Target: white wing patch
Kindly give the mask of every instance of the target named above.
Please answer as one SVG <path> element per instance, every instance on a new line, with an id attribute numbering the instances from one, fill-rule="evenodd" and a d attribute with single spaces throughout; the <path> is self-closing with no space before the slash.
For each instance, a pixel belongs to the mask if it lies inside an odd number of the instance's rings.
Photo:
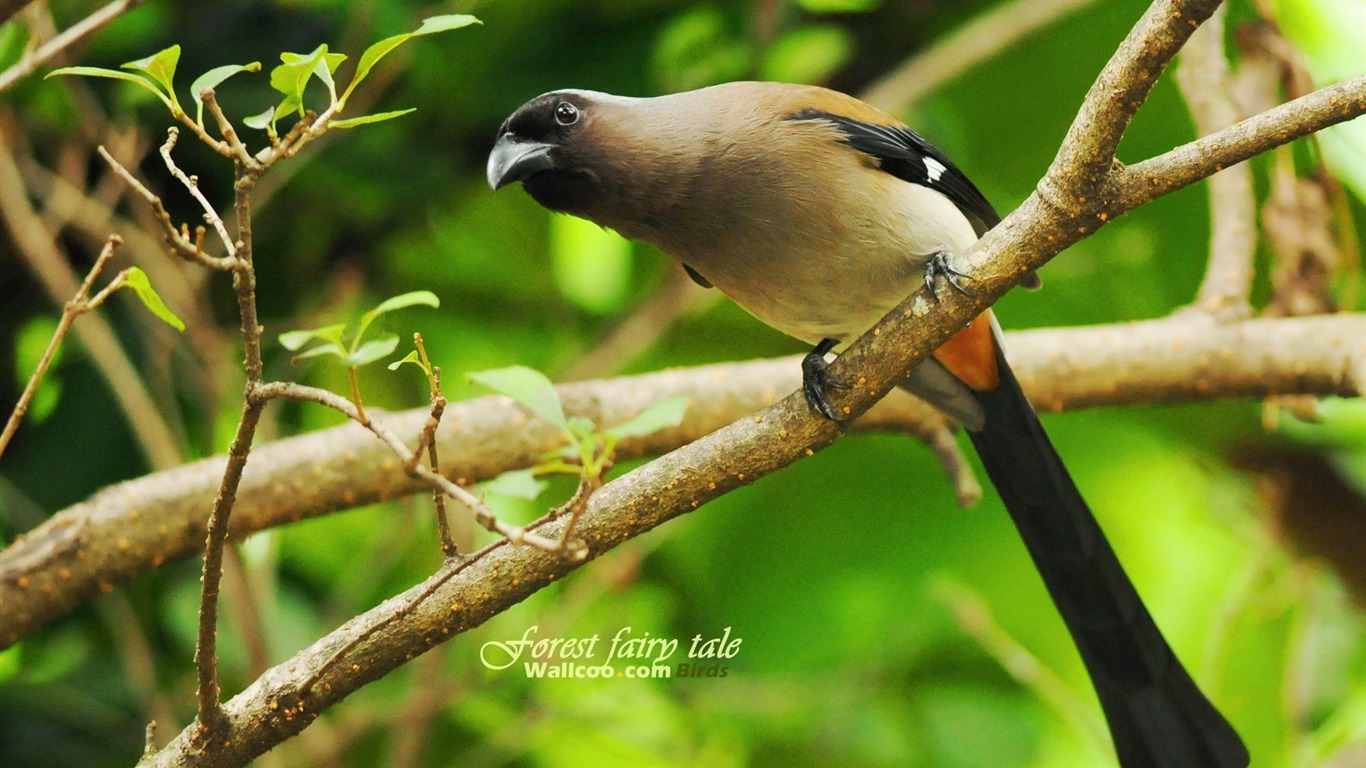
<path id="1" fill-rule="evenodd" d="M 934 158 L 926 156 L 922 159 L 930 182 L 939 182 L 941 175 L 948 169 L 943 164 Z"/>

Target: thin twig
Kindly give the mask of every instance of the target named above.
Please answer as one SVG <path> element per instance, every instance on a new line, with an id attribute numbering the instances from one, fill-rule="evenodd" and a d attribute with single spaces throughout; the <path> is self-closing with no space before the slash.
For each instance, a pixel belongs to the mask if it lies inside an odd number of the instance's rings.
<path id="1" fill-rule="evenodd" d="M 179 129 L 173 126 L 168 129 L 168 136 L 159 151 L 172 175 L 183 184 L 192 196 L 198 201 L 205 212 L 205 221 L 214 227 L 230 257 L 237 257 L 237 248 L 222 219 L 212 204 L 199 188 L 197 176 L 187 176 L 178 166 L 170 155 L 178 140 Z M 202 253 L 202 248 L 195 249 Z"/>
<path id="2" fill-rule="evenodd" d="M 227 117 L 217 101 L 214 89 L 206 88 L 200 94 L 201 100 L 215 119 L 223 136 L 224 141 L 235 159 L 246 168 L 259 171 L 256 162 L 238 135 L 231 121 Z"/>
<path id="3" fill-rule="evenodd" d="M 500 534 L 514 544 L 524 544 L 552 552 L 561 551 L 559 542 L 535 534 L 522 527 L 508 524 L 499 520 L 481 499 L 456 483 L 422 465 L 420 461 L 413 461 L 414 454 L 392 430 L 373 420 L 362 422 L 358 411 L 351 401 L 330 391 L 289 382 L 271 382 L 260 385 L 252 394 L 253 403 L 263 404 L 268 400 L 281 398 L 320 404 L 337 410 L 363 426 L 387 445 L 403 462 L 411 476 L 439 489 L 469 508 L 478 522 L 489 531 Z M 570 552 L 571 557 L 580 557 L 580 551 Z"/>
<path id="4" fill-rule="evenodd" d="M 141 4 L 145 0 L 115 0 L 46 42 L 26 55 L 19 61 L 0 74 L 0 92 L 4 91 L 60 53 L 101 29 L 117 17 Z"/>
<path id="5" fill-rule="evenodd" d="M 76 317 L 98 306 L 111 289 L 118 286 L 113 283 L 92 300 L 86 301 L 94 282 L 123 240 L 117 235 L 111 234 L 73 298 L 65 304 L 56 329 L 7 422 L 0 436 L 0 457 L 4 453 L 28 408 L 34 395 L 62 340 Z"/>
<path id="6" fill-rule="evenodd" d="M 197 227 L 195 239 L 191 240 L 187 235 L 175 226 L 161 199 L 150 191 L 140 180 L 110 154 L 103 145 L 96 149 L 116 174 L 150 205 L 155 219 L 161 226 L 165 242 L 170 246 L 174 253 L 185 260 L 194 262 L 218 271 L 229 271 L 234 268 L 235 260 L 232 256 L 222 257 L 215 257 L 208 254 L 203 250 L 203 227 Z"/>
<path id="7" fill-rule="evenodd" d="M 1223 319 L 1241 319 L 1251 315 L 1251 307 L 1248 300 L 1253 278 L 1253 262 L 1257 248 L 1256 205 L 1251 169 L 1244 163 L 1223 169 L 1210 178 L 1209 193 L 1211 217 L 1210 254 L 1205 276 L 1197 294 L 1195 308 Z M 1224 48 L 1226 6 L 1222 6 L 1193 36 L 1183 50 L 1175 73 L 1177 82 L 1190 108 L 1198 133 L 1204 136 L 1233 124 L 1241 117 L 1233 95 L 1233 80 Z"/>
<path id="8" fill-rule="evenodd" d="M 1366 76 L 1359 76 L 1315 91 L 1154 157 L 1116 171 L 1108 183 L 1114 207 L 1126 211 L 1214 174 L 1224 168 L 1339 123 L 1353 119 L 1366 112 Z"/>
<path id="9" fill-rule="evenodd" d="M 164 469 L 180 464 L 182 460 L 178 442 L 107 319 L 102 314 L 94 314 L 74 326 L 72 331 L 109 385 L 121 408 L 131 431 L 148 460 L 155 468 Z M 64 304 L 77 290 L 78 284 L 67 265 L 68 259 L 58 247 L 54 233 L 48 231 L 30 200 L 17 163 L 0 134 L 0 213 L 16 246 L 16 252 L 37 278 L 52 301 L 59 305 Z"/>
<path id="10" fill-rule="evenodd" d="M 430 470 L 441 475 L 441 471 L 436 442 L 437 433 L 447 402 L 441 389 L 441 368 L 432 365 L 427 353 L 422 335 L 414 332 L 414 343 L 424 370 L 429 371 L 429 390 L 430 414 L 421 435 L 418 448 L 414 450 L 414 455 L 419 457 L 425 444 L 427 450 Z M 439 539 L 443 553 L 448 558 L 456 557 L 459 553 L 452 534 L 445 507 L 445 495 L 438 487 L 433 487 L 432 494 L 437 521 Z"/>

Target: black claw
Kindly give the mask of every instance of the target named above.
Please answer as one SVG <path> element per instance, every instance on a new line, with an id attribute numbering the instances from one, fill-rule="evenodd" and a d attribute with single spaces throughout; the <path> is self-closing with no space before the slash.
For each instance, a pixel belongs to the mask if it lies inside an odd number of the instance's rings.
<path id="1" fill-rule="evenodd" d="M 939 301 L 936 290 L 936 278 L 941 277 L 953 288 L 961 294 L 967 296 L 972 296 L 971 292 L 961 284 L 960 279 L 973 280 L 972 276 L 957 270 L 949 263 L 949 253 L 945 251 L 939 251 L 933 255 L 927 263 L 925 273 L 925 285 L 931 296 L 935 301 Z"/>
<path id="2" fill-rule="evenodd" d="M 810 352 L 805 356 L 802 362 L 803 381 L 802 388 L 804 396 L 810 407 L 831 421 L 843 427 L 846 422 L 838 416 L 828 397 L 828 389 L 849 389 L 852 385 L 835 379 L 830 375 L 824 355 L 838 344 L 837 340 L 828 338 L 823 340 Z"/>

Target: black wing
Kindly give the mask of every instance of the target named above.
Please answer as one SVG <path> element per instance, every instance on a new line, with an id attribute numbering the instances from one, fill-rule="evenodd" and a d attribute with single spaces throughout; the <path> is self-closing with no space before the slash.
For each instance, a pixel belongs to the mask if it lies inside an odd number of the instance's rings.
<path id="1" fill-rule="evenodd" d="M 791 116 L 792 120 L 826 120 L 837 127 L 850 147 L 878 159 L 883 170 L 906 181 L 933 189 L 947 196 L 969 220 L 979 238 L 1002 219 L 973 183 L 940 151 L 924 138 L 905 126 L 874 124 L 813 109 L 805 109 Z"/>

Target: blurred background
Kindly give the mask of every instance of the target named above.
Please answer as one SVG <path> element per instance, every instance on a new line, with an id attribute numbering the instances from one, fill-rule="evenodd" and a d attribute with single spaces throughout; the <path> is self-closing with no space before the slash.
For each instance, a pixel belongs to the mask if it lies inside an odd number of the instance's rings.
<path id="1" fill-rule="evenodd" d="M 273 170 L 257 193 L 255 231 L 268 375 L 346 390 L 342 369 L 323 363 L 292 366 L 274 333 L 352 319 L 383 298 L 414 289 L 436 291 L 443 306 L 402 316 L 400 329 L 422 331 L 452 400 L 482 394 L 462 372 L 522 363 L 561 381 L 805 351 L 689 281 L 659 253 L 539 208 L 518 188 L 491 195 L 482 171 L 497 126 L 532 95 L 567 86 L 644 96 L 744 78 L 815 82 L 860 94 L 881 83 L 881 102 L 942 147 L 1004 212 L 1022 200 L 1045 170 L 1094 76 L 1147 4 L 1136 0 L 726 0 L 589 0 L 186 2 L 152 0 L 121 17 L 60 63 L 115 67 L 179 42 L 181 101 L 199 72 L 328 45 L 350 55 L 435 13 L 474 12 L 484 25 L 411 42 L 366 81 L 352 113 L 418 107 L 402 119 L 330 135 L 300 159 Z M 638 539 L 353 696 L 257 766 L 1097 766 L 1113 759 L 1103 721 L 1077 656 L 995 494 L 962 511 L 930 450 L 904 435 L 859 435 Z M 1198 681 L 1245 737 L 1259 767 L 1366 765 L 1366 651 L 1360 602 L 1366 579 L 1366 409 L 1352 400 L 1103 408 L 1044 416 L 1046 426 L 1165 633 Z M 0 468 L 0 545 L 109 484 L 225 450 L 237 420 L 242 382 L 234 303 L 226 279 L 163 257 L 151 219 L 92 151 L 102 143 L 163 194 L 177 221 L 198 217 L 155 154 L 170 119 L 150 93 L 117 81 L 38 76 L 0 93 L 0 137 L 28 192 L 28 224 L 45 228 L 55 249 L 37 256 L 19 247 L 12 218 L 0 238 L 0 412 L 9 414 L 61 311 L 43 271 L 82 276 L 111 230 L 129 240 L 114 266 L 138 263 L 190 329 L 179 335 L 123 296 L 76 324 L 106 323 L 142 387 L 156 404 L 155 423 L 130 418 L 94 355 L 70 338 Z M 198 560 L 167 563 L 0 653 L 0 766 L 128 765 L 138 758 L 149 718 L 165 741 L 192 719 Z M 337 514 L 252 536 L 233 565 L 222 628 L 228 695 L 344 621 L 429 575 L 441 562 L 426 496 Z M 1047 265 L 1042 293 L 1011 293 L 997 307 L 1006 328 L 1084 325 L 1164 316 L 1193 301 L 1209 251 L 1207 188 L 1197 184 L 1126 216 Z M 1259 208 L 1290 168 L 1314 181 L 1328 245 L 1281 252 L 1262 244 L 1253 299 L 1259 313 L 1352 308 L 1361 283 L 1355 252 L 1366 182 L 1366 141 L 1346 132 L 1322 153 L 1307 144 L 1254 163 Z M 533 625 L 542 637 L 611 636 L 624 626 L 662 638 L 730 635 L 743 641 L 724 679 L 538 681 L 480 664 L 482 644 L 519 638 Z M 1286 0 L 1261 7 L 1231 5 L 1229 51 L 1236 59 L 1290 42 L 1304 53 L 1297 75 L 1326 83 L 1365 67 L 1350 36 L 1366 28 L 1366 3 Z M 1119 157 L 1136 162 L 1196 136 L 1183 96 L 1166 76 L 1125 137 Z M 0 69 L 18 60 L 32 39 L 85 17 L 96 3 L 53 0 L 0 27 Z M 420 377 L 365 370 L 366 403 L 393 410 L 425 405 Z M 230 207 L 231 168 L 187 139 L 176 155 L 223 211 Z M 277 100 L 260 75 L 228 80 L 218 98 L 232 117 L 255 115 Z M 337 424 L 324 409 L 290 405 L 269 410 L 264 440 Z M 529 522 L 573 490 L 557 483 L 534 504 L 492 498 L 513 521 Z M 882 80 L 908 63 L 923 65 L 908 83 Z M 924 67 L 927 51 L 958 63 L 946 70 Z M 952 35 L 976 23 L 990 35 L 965 41 Z M 1266 28 L 1263 14 L 1279 17 L 1284 38 Z"/>

